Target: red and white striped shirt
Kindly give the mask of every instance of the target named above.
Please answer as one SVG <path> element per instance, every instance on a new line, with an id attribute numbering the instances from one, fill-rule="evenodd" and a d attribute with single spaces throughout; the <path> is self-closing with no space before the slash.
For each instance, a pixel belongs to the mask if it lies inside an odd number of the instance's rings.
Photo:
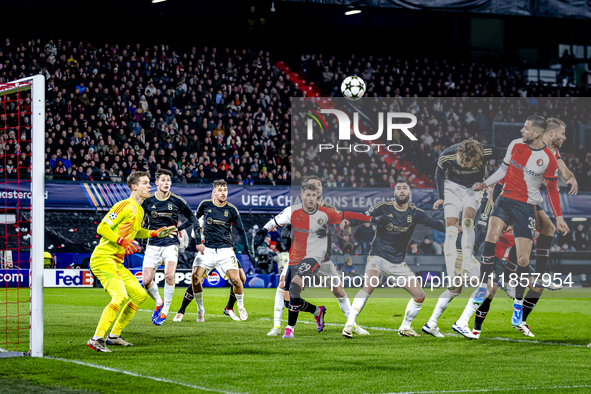
<path id="1" fill-rule="evenodd" d="M 508 148 L 507 153 L 503 161 L 505 173 L 504 178 L 505 184 L 501 195 L 506 198 L 534 205 L 540 204 L 543 199 L 539 190 L 545 178 L 550 205 L 555 217 L 562 216 L 557 186 L 558 166 L 556 158 L 558 151 L 553 152 L 545 145 L 540 149 L 535 150 L 530 148 L 528 144 L 523 142 L 522 137 L 511 142 Z M 499 181 L 503 171 L 498 171 L 485 181 L 488 186 Z"/>
<path id="2" fill-rule="evenodd" d="M 311 213 L 305 212 L 302 204 L 298 204 L 291 207 L 292 212 L 291 217 L 291 221 L 294 237 L 290 252 L 290 265 L 295 265 L 305 258 L 313 258 L 319 263 L 324 262 L 327 251 L 327 237 L 318 238 L 317 231 L 327 225 L 339 224 L 344 219 L 356 219 L 362 221 L 369 222 L 372 217 L 357 213 L 340 211 L 336 211 L 331 208 L 317 205 L 315 211 Z"/>

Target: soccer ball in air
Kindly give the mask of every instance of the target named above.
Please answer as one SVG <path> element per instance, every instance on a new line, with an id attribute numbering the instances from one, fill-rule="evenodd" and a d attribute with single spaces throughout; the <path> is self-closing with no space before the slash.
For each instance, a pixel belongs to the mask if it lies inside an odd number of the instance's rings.
<path id="1" fill-rule="evenodd" d="M 341 86 L 341 92 L 344 97 L 350 100 L 357 100 L 363 97 L 364 93 L 365 95 L 366 86 L 365 82 L 360 78 L 356 76 L 350 76 L 345 78 Z"/>

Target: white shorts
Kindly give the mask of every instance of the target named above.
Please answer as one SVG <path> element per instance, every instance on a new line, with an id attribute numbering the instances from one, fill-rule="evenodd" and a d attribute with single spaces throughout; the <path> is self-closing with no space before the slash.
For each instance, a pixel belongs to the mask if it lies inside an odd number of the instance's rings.
<path id="1" fill-rule="evenodd" d="M 317 275 L 321 276 L 334 277 L 339 277 L 339 275 L 337 271 L 334 263 L 330 260 L 321 263 L 321 267 L 317 273 Z"/>
<path id="2" fill-rule="evenodd" d="M 162 246 L 148 245 L 146 248 L 146 250 L 143 262 L 143 268 L 152 268 L 156 270 L 163 263 L 170 262 L 178 263 L 178 254 L 179 246 L 177 245 Z"/>
<path id="3" fill-rule="evenodd" d="M 374 256 L 370 255 L 368 258 L 365 271 L 366 272 L 370 270 L 376 270 L 382 275 L 388 277 L 393 276 L 411 278 L 417 277 L 414 273 L 406 263 L 399 263 L 395 264 L 383 258 L 378 256 Z"/>
<path id="4" fill-rule="evenodd" d="M 452 217 L 459 218 L 465 208 L 470 207 L 477 211 L 480 206 L 480 202 L 483 195 L 483 191 L 473 191 L 471 187 L 465 187 L 446 179 L 444 189 L 444 212 L 445 218 Z"/>
<path id="5" fill-rule="evenodd" d="M 238 261 L 232 248 L 217 248 L 219 249 L 205 247 L 203 256 L 199 251 L 197 253 L 193 263 L 193 267 L 201 267 L 205 268 L 207 274 L 216 269 L 224 279 L 228 279 L 227 271 L 233 269 L 238 270 L 239 266 Z"/>

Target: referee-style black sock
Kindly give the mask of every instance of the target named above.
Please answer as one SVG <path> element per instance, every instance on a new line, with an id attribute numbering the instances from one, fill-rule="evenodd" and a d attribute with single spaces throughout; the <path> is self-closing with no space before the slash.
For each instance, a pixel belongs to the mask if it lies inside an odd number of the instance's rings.
<path id="1" fill-rule="evenodd" d="M 236 297 L 232 286 L 229 299 L 226 307 L 228 310 L 232 310 L 234 307 L 236 301 Z"/>
<path id="2" fill-rule="evenodd" d="M 530 289 L 523 303 L 523 315 L 522 320 L 524 323 L 527 319 L 527 318 L 534 308 L 539 300 L 540 294 Z"/>
<path id="3" fill-rule="evenodd" d="M 480 277 L 481 281 L 485 284 L 487 283 L 488 279 L 492 273 L 494 268 L 495 258 L 495 251 L 496 243 L 485 241 L 481 248 L 481 254 Z"/>
<path id="4" fill-rule="evenodd" d="M 549 251 L 553 237 L 548 235 L 540 234 L 537 241 L 536 246 L 536 273 L 542 275 L 546 272 L 547 264 L 549 257 Z"/>
<path id="5" fill-rule="evenodd" d="M 317 306 L 310 303 L 302 299 L 303 303 L 301 311 L 308 312 L 314 314 L 316 311 Z"/>
<path id="6" fill-rule="evenodd" d="M 296 325 L 299 313 L 300 312 L 296 311 L 289 310 L 288 313 L 288 325 L 293 327 Z"/>
<path id="7" fill-rule="evenodd" d="M 490 298 L 486 298 L 483 303 L 476 312 L 475 317 L 474 329 L 476 330 L 480 330 L 482 329 L 482 325 L 485 319 L 490 307 L 490 305 L 492 301 Z"/>
<path id="8" fill-rule="evenodd" d="M 523 300 L 524 293 L 528 283 L 527 281 L 522 282 L 521 280 L 522 276 L 527 278 L 528 277 L 522 274 L 528 274 L 529 272 L 529 266 L 524 266 L 526 267 L 520 266 L 518 265 L 516 272 L 518 279 L 518 285 L 517 285 L 515 290 L 516 296 L 516 300 Z"/>
<path id="9" fill-rule="evenodd" d="M 189 305 L 194 298 L 193 289 L 191 284 L 190 284 L 187 289 L 184 296 L 181 307 L 178 312 L 184 314 L 187 306 Z"/>

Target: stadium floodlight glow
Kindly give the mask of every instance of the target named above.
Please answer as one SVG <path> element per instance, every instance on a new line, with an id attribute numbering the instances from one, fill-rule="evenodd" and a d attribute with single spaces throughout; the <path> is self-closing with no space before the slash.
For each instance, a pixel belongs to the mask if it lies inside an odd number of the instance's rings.
<path id="1" fill-rule="evenodd" d="M 347 16 L 358 14 L 362 12 L 361 10 L 349 10 L 351 11 L 346 11 L 345 14 Z"/>
<path id="2" fill-rule="evenodd" d="M 577 218 L 572 218 L 571 221 L 574 222 L 586 222 L 587 220 L 587 218 L 575 217 Z"/>
<path id="3" fill-rule="evenodd" d="M 156 4 L 155 3 L 165 2 L 167 0 L 152 0 L 152 3 Z"/>

